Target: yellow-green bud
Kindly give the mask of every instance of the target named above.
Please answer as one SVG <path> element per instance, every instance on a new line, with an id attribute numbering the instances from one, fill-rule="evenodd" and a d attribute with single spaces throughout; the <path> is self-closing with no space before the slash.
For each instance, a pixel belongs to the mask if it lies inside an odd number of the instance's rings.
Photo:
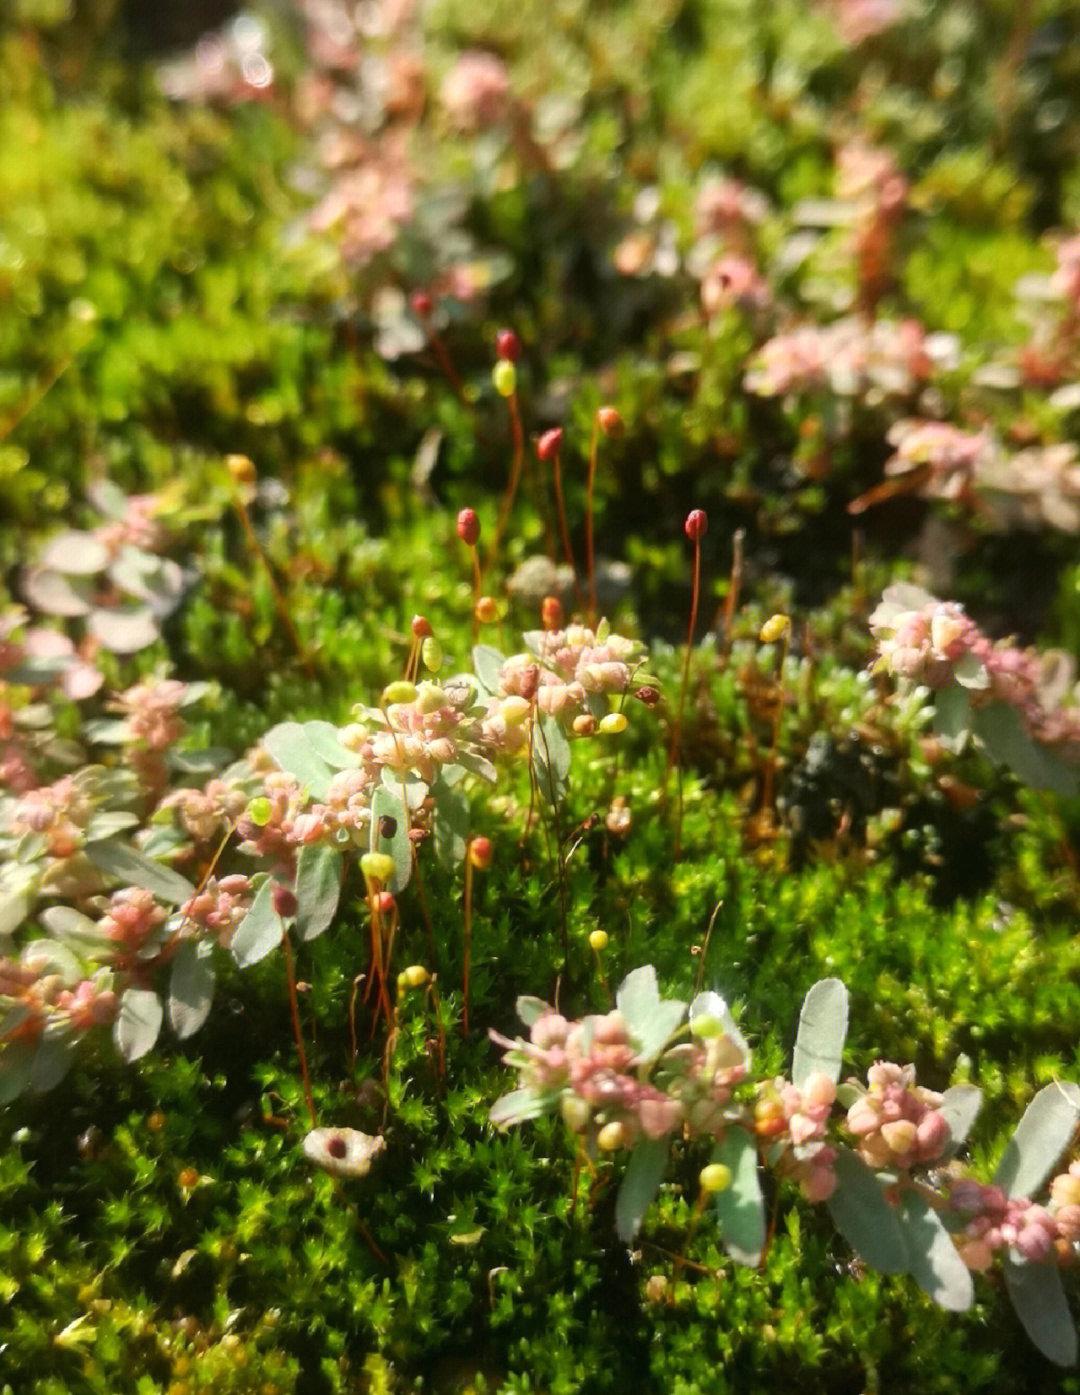
<path id="1" fill-rule="evenodd" d="M 418 964 L 414 964 L 401 971 L 398 977 L 398 983 L 399 989 L 414 989 L 422 987 L 427 983 L 430 977 L 425 967 Z"/>
<path id="2" fill-rule="evenodd" d="M 699 1182 L 703 1192 L 713 1195 L 718 1194 L 730 1187 L 732 1180 L 732 1174 L 730 1168 L 721 1163 L 712 1163 L 703 1168 L 699 1176 Z"/>
<path id="3" fill-rule="evenodd" d="M 703 1039 L 714 1038 L 720 1035 L 724 1029 L 722 1023 L 719 1019 L 708 1014 L 702 1014 L 694 1017 L 690 1024 L 690 1030 L 693 1035 Z"/>
<path id="4" fill-rule="evenodd" d="M 444 690 L 436 684 L 428 682 L 423 682 L 418 686 L 417 695 L 417 707 L 422 714 L 432 714 L 447 705 L 447 696 Z"/>
<path id="5" fill-rule="evenodd" d="M 386 706 L 412 703 L 417 697 L 417 688 L 415 684 L 404 680 L 400 680 L 391 683 L 382 691 L 381 700 L 382 706 Z"/>
<path id="6" fill-rule="evenodd" d="M 425 669 L 430 672 L 436 672 L 441 668 L 443 660 L 443 652 L 439 641 L 433 636 L 429 636 L 423 640 L 421 651 L 421 659 Z"/>
<path id="7" fill-rule="evenodd" d="M 394 876 L 395 866 L 393 858 L 387 854 L 376 852 L 368 852 L 361 857 L 360 861 L 361 871 L 367 881 L 387 882 Z"/>
<path id="8" fill-rule="evenodd" d="M 617 735 L 625 731 L 628 725 L 628 718 L 622 712 L 612 712 L 603 717 L 599 723 L 598 730 L 604 735 Z"/>
<path id="9" fill-rule="evenodd" d="M 257 827 L 263 827 L 267 825 L 272 815 L 273 809 L 269 799 L 264 796 L 257 796 L 250 801 L 247 810 L 248 816 Z"/>
<path id="10" fill-rule="evenodd" d="M 508 727 L 515 727 L 521 725 L 529 715 L 531 706 L 527 699 L 518 695 L 511 695 L 501 701 L 499 709 L 500 714 Z"/>
<path id="11" fill-rule="evenodd" d="M 609 938 L 607 932 L 602 929 L 595 929 L 588 935 L 588 942 L 592 950 L 599 953 L 606 948 Z"/>
<path id="12" fill-rule="evenodd" d="M 513 363 L 501 358 L 493 368 L 492 378 L 497 393 L 505 398 L 511 397 L 516 389 L 516 372 Z"/>

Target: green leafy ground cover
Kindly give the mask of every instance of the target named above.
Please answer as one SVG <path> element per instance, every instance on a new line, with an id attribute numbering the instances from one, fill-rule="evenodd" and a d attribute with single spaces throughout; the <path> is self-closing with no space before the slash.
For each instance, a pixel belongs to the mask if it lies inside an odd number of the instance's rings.
<path id="1" fill-rule="evenodd" d="M 937 1309 L 910 1278 L 874 1274 L 791 1182 L 765 1181 L 770 1240 L 760 1268 L 733 1264 L 711 1215 L 696 1215 L 703 1141 L 679 1135 L 659 1194 L 630 1246 L 615 1233 L 624 1150 L 589 1160 L 557 1117 L 498 1132 L 487 1114 L 514 1082 L 486 1031 L 514 1035 L 519 994 L 557 1000 L 568 1017 L 604 1012 L 624 975 L 653 963 L 666 997 L 712 987 L 733 1004 L 762 1079 L 787 1070 L 802 996 L 817 979 L 840 977 L 851 995 L 845 1076 L 883 1059 L 915 1063 L 921 1086 L 976 1082 L 985 1102 L 963 1156 L 984 1181 L 1037 1089 L 1078 1075 L 1078 803 L 1069 726 L 1050 742 L 962 712 L 984 740 L 957 742 L 941 714 L 985 691 L 979 670 L 877 668 L 870 619 L 886 585 L 910 578 L 965 606 L 986 633 L 1065 652 L 1077 648 L 1078 404 L 1076 6 L 899 6 L 877 30 L 847 4 L 476 5 L 279 7 L 160 77 L 143 28 L 100 5 L 19 4 L 0 21 L 0 440 L 4 991 L 0 1176 L 0 1385 L 15 1391 L 737 1391 L 1077 1390 L 1077 1380 L 1031 1348 L 994 1269 L 964 1315 Z M 519 564 L 563 553 L 552 475 L 532 441 L 559 426 L 568 531 L 586 590 L 587 467 L 597 408 L 607 404 L 625 429 L 597 436 L 594 524 L 598 556 L 630 566 L 603 595 L 616 633 L 640 635 L 661 702 L 626 701 L 627 730 L 572 740 L 565 796 L 553 808 L 527 759 L 465 782 L 472 835 L 492 842 L 488 870 L 442 865 L 424 843 L 394 909 L 384 1007 L 370 995 L 372 901 L 352 855 L 331 927 L 294 947 L 301 1029 L 318 1123 L 386 1139 L 367 1177 L 341 1181 L 312 1167 L 301 1146 L 310 1126 L 281 951 L 240 968 L 222 936 L 205 1024 L 182 1040 L 168 1024 L 146 1055 L 107 1016 L 46 1053 L 21 1014 L 34 991 L 11 969 L 64 905 L 98 923 L 118 885 L 17 822 L 31 793 L 85 770 L 97 835 L 76 819 L 75 846 L 139 847 L 199 886 L 218 841 L 182 836 L 161 801 L 218 774 L 283 722 L 347 723 L 407 669 L 413 614 L 425 616 L 447 656 L 443 675 L 469 669 L 474 638 L 512 655 L 541 618 Z M 167 995 L 170 950 L 151 937 L 132 963 L 83 944 L 99 989 Z M 491 375 L 504 326 L 520 337 L 515 400 L 523 425 L 522 479 L 497 556 L 489 556 L 515 454 L 514 416 Z M 193 686 L 161 745 L 113 696 L 166 677 Z M 678 716 L 693 559 L 682 525 L 692 507 L 709 512 L 685 713 Z M 472 558 L 454 529 L 461 508 L 476 509 L 494 618 L 475 630 Z M 112 506 L 132 553 L 97 564 L 90 537 Z M 911 419 L 955 428 L 889 467 Z M 26 569 L 71 529 L 57 573 L 75 602 Z M 286 872 L 238 853 L 234 834 L 221 868 Z M 240 814 L 265 827 L 252 771 Z M 464 1036 L 465 919 L 469 921 L 469 1036 Z M 397 974 L 415 964 L 438 978 L 410 989 Z M 774 612 L 793 622 L 770 643 L 759 634 Z M 154 497 L 133 523 L 126 498 Z"/>

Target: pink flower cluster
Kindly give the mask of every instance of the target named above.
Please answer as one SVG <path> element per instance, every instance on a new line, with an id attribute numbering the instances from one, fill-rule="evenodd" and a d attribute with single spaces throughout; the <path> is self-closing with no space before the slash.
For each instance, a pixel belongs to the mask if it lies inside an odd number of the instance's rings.
<path id="1" fill-rule="evenodd" d="M 656 1140 L 685 1127 L 688 1133 L 722 1134 L 725 1122 L 722 1109 L 747 1073 L 747 1059 L 742 1045 L 723 1033 L 671 1047 L 651 1066 L 651 1081 L 623 1015 L 617 1010 L 571 1022 L 547 1005 L 531 1024 L 529 1040 L 511 1040 L 491 1031 L 492 1039 L 507 1049 L 504 1060 L 519 1070 L 521 1092 L 558 1106 L 565 1122 L 575 1133 L 588 1134 L 606 1151 L 632 1147 L 641 1137 Z M 493 1121 L 510 1124 L 523 1115 L 495 1110 Z"/>
<path id="2" fill-rule="evenodd" d="M 825 0 L 825 7 L 831 14 L 838 31 L 846 43 L 852 46 L 860 45 L 866 40 L 895 26 L 907 17 L 910 8 L 907 0 Z"/>
<path id="3" fill-rule="evenodd" d="M 147 552 L 156 553 L 163 551 L 168 541 L 168 534 L 160 519 L 161 503 L 155 494 L 129 495 L 123 500 L 123 513 L 95 529 L 94 534 L 105 547 L 111 559 L 118 557 L 125 545 Z"/>
<path id="4" fill-rule="evenodd" d="M 155 900 L 151 892 L 142 888 L 129 887 L 118 890 L 112 894 L 98 927 L 103 937 L 116 947 L 118 958 L 131 959 L 144 950 L 166 918 L 166 912 Z"/>
<path id="5" fill-rule="evenodd" d="M 931 475 L 920 491 L 928 496 L 951 500 L 969 499 L 978 476 L 1000 460 L 1001 448 L 988 431 L 969 432 L 947 423 L 915 419 L 903 419 L 891 427 L 886 438 L 897 449 L 885 464 L 885 474 L 892 476 L 901 476 L 928 468 Z"/>
<path id="6" fill-rule="evenodd" d="M 14 807 L 9 822 L 9 831 L 14 834 L 31 832 L 45 835 L 48 855 L 60 858 L 70 858 L 82 846 L 86 825 L 92 813 L 92 804 L 71 776 L 63 776 L 51 784 L 27 790 Z"/>
<path id="7" fill-rule="evenodd" d="M 933 361 L 922 325 L 915 321 L 868 320 L 855 314 L 825 326 L 805 324 L 769 339 L 753 358 L 744 380 L 747 390 L 759 396 L 779 396 L 828 390 L 843 398 L 855 398 L 875 406 L 889 399 L 910 397 L 932 375 Z"/>
<path id="8" fill-rule="evenodd" d="M 846 1124 L 848 1131 L 857 1139 L 856 1149 L 870 1167 L 884 1169 L 906 1169 L 934 1161 L 942 1155 L 950 1140 L 948 1123 L 938 1107 L 944 1099 L 940 1094 L 915 1085 L 915 1067 L 877 1061 L 868 1072 L 868 1089 L 848 1110 Z"/>
<path id="9" fill-rule="evenodd" d="M 158 794 L 167 783 L 169 773 L 164 754 L 185 734 L 186 725 L 179 713 L 187 694 L 187 685 L 176 680 L 162 679 L 142 682 L 120 694 L 110 703 L 110 709 L 123 714 L 126 720 L 125 756 L 145 789 Z"/>
<path id="10" fill-rule="evenodd" d="M 953 1238 L 960 1255 L 967 1267 L 975 1272 L 984 1272 L 991 1266 L 995 1252 L 1007 1246 L 1015 1249 L 1028 1261 L 1039 1263 L 1051 1258 L 1059 1239 L 1071 1243 L 1080 1233 L 1075 1221 L 1080 1218 L 1080 1208 L 1076 1208 L 1076 1218 L 1065 1208 L 1065 1226 L 1060 1225 L 1061 1211 L 1056 1217 L 1046 1207 L 1032 1203 L 1027 1197 L 1008 1197 L 1000 1187 L 981 1184 L 971 1178 L 960 1178 L 952 1183 L 948 1196 L 949 1208 L 966 1218 L 962 1228 L 954 1233 Z"/>
<path id="11" fill-rule="evenodd" d="M 116 994 L 109 985 L 109 975 L 103 972 L 92 979 L 83 979 L 67 988 L 61 974 L 51 970 L 48 958 L 32 951 L 19 961 L 0 956 L 0 1004 L 17 1011 L 7 1013 L 7 1025 L 0 1037 L 1 1042 L 37 1042 L 51 1020 L 62 1017 L 70 1030 L 82 1034 L 111 1020 L 116 1010 Z"/>
<path id="12" fill-rule="evenodd" d="M 504 63 L 495 54 L 478 50 L 470 50 L 460 55 L 440 86 L 440 101 L 453 127 L 463 133 L 474 133 L 496 124 L 507 114 L 510 102 L 509 76 Z"/>
<path id="13" fill-rule="evenodd" d="M 754 1108 L 754 1128 L 759 1137 L 788 1147 L 775 1159 L 777 1171 L 797 1184 L 808 1201 L 817 1202 L 826 1200 L 835 1190 L 837 1183 L 834 1169 L 836 1150 L 826 1142 L 829 1119 L 836 1096 L 836 1083 L 824 1073 L 817 1072 L 811 1075 L 802 1089 L 781 1078 L 760 1086 Z"/>
<path id="14" fill-rule="evenodd" d="M 213 936 L 222 948 L 228 949 L 236 929 L 250 907 L 252 899 L 251 879 L 241 874 L 232 874 L 221 878 L 211 877 L 202 888 L 179 908 L 182 919 L 181 927 L 184 932 L 189 926 Z"/>
<path id="15" fill-rule="evenodd" d="M 1000 701 L 1016 709 L 1033 739 L 1071 762 L 1080 761 L 1080 711 L 1071 682 L 1071 667 L 1067 659 L 988 640 L 957 603 L 942 602 L 917 587 L 901 584 L 888 588 L 868 622 L 878 645 L 878 666 L 900 677 L 940 690 L 957 681 L 965 688 L 974 707 Z"/>
<path id="16" fill-rule="evenodd" d="M 532 632 L 524 637 L 535 655 L 521 654 L 506 660 L 500 675 L 499 691 L 502 696 L 520 696 L 535 702 L 541 711 L 549 714 L 570 716 L 583 711 L 590 696 L 628 692 L 643 650 L 640 643 L 608 632 L 605 621 L 595 631 L 583 625 L 573 624 L 561 630 Z"/>

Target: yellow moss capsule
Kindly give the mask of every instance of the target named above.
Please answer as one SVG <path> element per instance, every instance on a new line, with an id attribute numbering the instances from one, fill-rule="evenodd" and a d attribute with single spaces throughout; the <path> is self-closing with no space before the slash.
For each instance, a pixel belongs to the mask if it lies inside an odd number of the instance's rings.
<path id="1" fill-rule="evenodd" d="M 505 398 L 511 397 L 516 389 L 516 373 L 513 363 L 501 358 L 495 365 L 492 374 L 493 383 L 498 394 Z"/>
<path id="2" fill-rule="evenodd" d="M 699 1181 L 702 1191 L 711 1195 L 719 1194 L 731 1186 L 732 1178 L 731 1169 L 721 1163 L 712 1163 L 703 1168 L 699 1176 Z"/>
<path id="3" fill-rule="evenodd" d="M 790 619 L 785 615 L 777 613 L 770 617 L 763 625 L 759 634 L 759 638 L 762 643 L 774 643 L 786 635 L 790 629 Z"/>
<path id="4" fill-rule="evenodd" d="M 617 735 L 625 731 L 628 725 L 628 718 L 622 712 L 612 712 L 603 717 L 599 723 L 598 730 L 604 735 Z"/>
<path id="5" fill-rule="evenodd" d="M 417 688 L 415 684 L 404 680 L 400 680 L 391 683 L 383 691 L 381 697 L 381 706 L 411 704 L 417 697 Z"/>
<path id="6" fill-rule="evenodd" d="M 478 622 L 484 624 L 494 623 L 499 617 L 499 611 L 497 601 L 492 596 L 482 596 L 477 601 L 475 607 L 475 615 Z"/>
<path id="7" fill-rule="evenodd" d="M 381 883 L 387 883 L 392 877 L 395 870 L 394 859 L 387 854 L 376 852 L 370 852 L 363 855 L 360 860 L 361 871 L 367 881 L 377 881 Z"/>
<path id="8" fill-rule="evenodd" d="M 589 934 L 588 941 L 591 949 L 598 953 L 605 949 L 608 943 L 609 938 L 607 932 L 602 929 L 595 929 Z"/>
<path id="9" fill-rule="evenodd" d="M 399 987 L 410 989 L 422 987 L 427 983 L 430 977 L 425 967 L 415 963 L 403 970 L 398 977 Z"/>
<path id="10" fill-rule="evenodd" d="M 615 1151 L 624 1145 L 624 1130 L 621 1122 L 610 1122 L 601 1128 L 597 1136 L 597 1146 L 602 1151 Z"/>
<path id="11" fill-rule="evenodd" d="M 421 650 L 421 659 L 425 669 L 429 672 L 436 672 L 441 668 L 443 660 L 443 653 L 439 641 L 433 636 L 429 636 L 424 639 Z"/>

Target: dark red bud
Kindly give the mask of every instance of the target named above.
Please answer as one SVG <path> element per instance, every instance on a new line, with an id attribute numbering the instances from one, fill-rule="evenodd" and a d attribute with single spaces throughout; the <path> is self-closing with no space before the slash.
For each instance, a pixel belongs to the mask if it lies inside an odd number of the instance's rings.
<path id="1" fill-rule="evenodd" d="M 464 508 L 457 514 L 456 528 L 459 538 L 469 546 L 474 548 L 477 544 L 480 536 L 480 522 L 474 510 L 470 508 Z"/>
<path id="2" fill-rule="evenodd" d="M 621 438 L 625 433 L 625 425 L 618 410 L 610 406 L 604 406 L 597 411 L 597 420 L 600 428 L 606 436 L 616 439 Z"/>
<path id="3" fill-rule="evenodd" d="M 434 301 L 431 295 L 423 290 L 414 293 L 411 299 L 412 310 L 419 319 L 428 319 L 434 312 Z"/>
<path id="4" fill-rule="evenodd" d="M 382 891 L 377 894 L 376 898 L 377 908 L 380 914 L 384 916 L 388 916 L 393 913 L 395 906 L 395 900 L 393 895 L 387 891 Z"/>
<path id="5" fill-rule="evenodd" d="M 558 457 L 563 437 L 563 432 L 561 428 L 556 427 L 542 434 L 536 442 L 536 452 L 539 459 L 546 463 L 553 461 Z"/>
<path id="6" fill-rule="evenodd" d="M 414 637 L 418 639 L 422 639 L 430 637 L 433 631 L 429 621 L 424 616 L 417 614 L 412 618 L 411 625 L 411 631 Z"/>
<path id="7" fill-rule="evenodd" d="M 702 510 L 696 508 L 688 514 L 684 527 L 686 535 L 692 542 L 697 543 L 702 539 L 708 529 L 708 521 L 706 513 Z"/>
<path id="8" fill-rule="evenodd" d="M 297 899 L 293 891 L 288 887 L 279 883 L 274 886 L 272 894 L 272 902 L 274 910 L 281 918 L 286 919 L 294 917 L 297 913 L 298 907 Z"/>
<path id="9" fill-rule="evenodd" d="M 496 351 L 498 358 L 511 362 L 516 362 L 520 360 L 522 349 L 521 342 L 513 330 L 506 328 L 499 331 L 496 341 Z"/>

